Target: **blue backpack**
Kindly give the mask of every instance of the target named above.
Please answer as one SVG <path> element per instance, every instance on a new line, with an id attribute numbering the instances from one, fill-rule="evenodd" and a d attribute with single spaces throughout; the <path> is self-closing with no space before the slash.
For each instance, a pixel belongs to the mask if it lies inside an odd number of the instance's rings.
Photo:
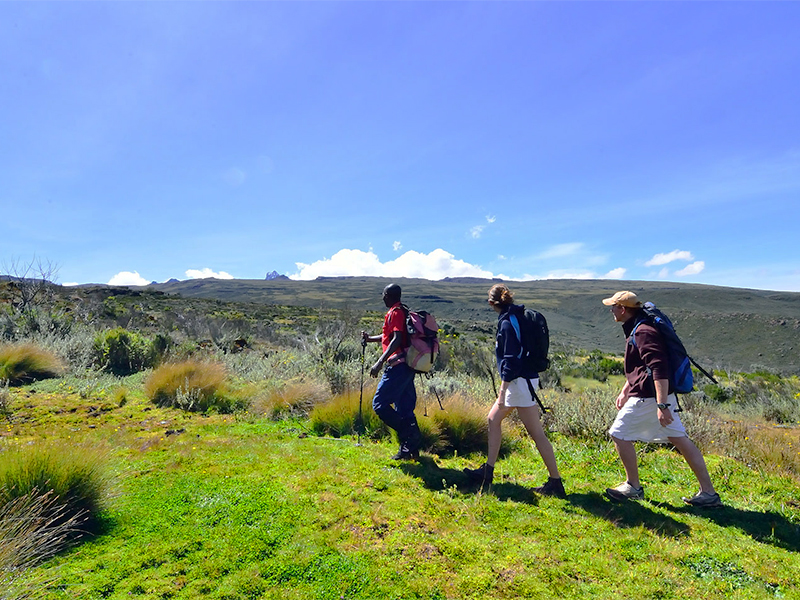
<path id="1" fill-rule="evenodd" d="M 647 302 L 642 306 L 646 317 L 636 322 L 629 338 L 629 343 L 636 347 L 634 334 L 641 323 L 646 322 L 653 326 L 660 334 L 665 344 L 670 368 L 670 380 L 674 392 L 686 394 L 692 391 L 694 387 L 694 378 L 692 370 L 692 364 L 712 381 L 716 383 L 715 379 L 689 356 L 683 344 L 678 336 L 670 319 L 651 302 Z"/>

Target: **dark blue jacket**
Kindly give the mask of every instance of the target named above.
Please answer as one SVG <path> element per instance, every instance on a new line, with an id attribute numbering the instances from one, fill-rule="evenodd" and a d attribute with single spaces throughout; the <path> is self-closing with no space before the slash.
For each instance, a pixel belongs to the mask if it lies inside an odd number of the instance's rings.
<path id="1" fill-rule="evenodd" d="M 495 350 L 498 369 L 502 380 L 509 382 L 519 377 L 530 379 L 538 378 L 538 373 L 534 371 L 525 371 L 519 357 L 521 350 L 521 345 L 510 319 L 510 315 L 515 315 L 518 320 L 524 318 L 524 306 L 511 304 L 498 315 L 498 321 Z"/>

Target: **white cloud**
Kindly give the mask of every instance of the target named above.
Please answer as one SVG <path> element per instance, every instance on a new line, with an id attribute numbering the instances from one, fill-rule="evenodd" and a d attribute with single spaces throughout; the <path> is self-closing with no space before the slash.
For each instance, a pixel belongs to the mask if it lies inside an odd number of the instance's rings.
<path id="1" fill-rule="evenodd" d="M 665 268 L 661 269 L 658 274 L 657 277 L 660 279 L 667 279 L 669 276 L 669 269 L 665 267 Z"/>
<path id="2" fill-rule="evenodd" d="M 402 244 L 400 241 L 396 241 L 394 242 L 393 243 L 393 247 L 394 251 L 399 251 L 401 248 L 402 250 Z"/>
<path id="3" fill-rule="evenodd" d="M 678 260 L 682 260 L 689 261 L 695 259 L 691 252 L 678 250 L 677 249 L 667 253 L 660 253 L 655 255 L 649 260 L 645 262 L 645 266 L 657 266 L 666 264 Z"/>
<path id="4" fill-rule="evenodd" d="M 442 249 L 437 249 L 427 254 L 409 250 L 394 260 L 383 263 L 375 253 L 352 249 L 342 249 L 330 258 L 323 259 L 310 264 L 296 263 L 299 272 L 289 276 L 296 280 L 310 280 L 320 277 L 357 276 L 398 277 L 418 278 L 437 280 L 447 277 L 471 277 L 490 278 L 495 277 L 492 273 L 462 260 L 457 259 L 451 254 Z"/>
<path id="5" fill-rule="evenodd" d="M 688 265 L 682 269 L 675 272 L 675 275 L 680 276 L 695 275 L 700 273 L 704 270 L 705 266 L 704 261 L 697 261 Z"/>
<path id="6" fill-rule="evenodd" d="M 583 243 L 566 243 L 562 244 L 559 244 L 552 246 L 540 254 L 535 258 L 542 259 L 560 258 L 574 255 L 581 251 L 584 245 Z"/>
<path id="7" fill-rule="evenodd" d="M 476 239 L 480 238 L 482 233 L 486 226 L 482 225 L 478 225 L 470 229 L 470 233 L 472 238 Z"/>
<path id="8" fill-rule="evenodd" d="M 507 257 L 505 255 L 499 254 L 497 257 L 498 260 L 507 260 Z"/>
<path id="9" fill-rule="evenodd" d="M 194 269 L 190 269 L 185 272 L 186 276 L 190 279 L 217 278 L 215 279 L 233 279 L 234 277 L 228 273 L 223 271 L 217 273 L 208 268 L 204 268 L 199 270 Z"/>
<path id="10" fill-rule="evenodd" d="M 626 275 L 627 269 L 620 267 L 612 270 L 605 274 L 602 278 L 607 279 L 621 279 Z"/>
<path id="11" fill-rule="evenodd" d="M 62 282 L 62 286 L 67 287 L 71 287 L 81 285 L 77 282 L 64 282 L 63 284 Z"/>
<path id="12" fill-rule="evenodd" d="M 109 281 L 107 285 L 122 286 L 142 286 L 149 285 L 150 281 L 145 279 L 136 271 L 130 272 L 126 271 L 122 271 L 113 276 Z"/>
<path id="13" fill-rule="evenodd" d="M 475 226 L 470 229 L 470 234 L 473 239 L 477 239 L 480 238 L 487 225 L 480 224 Z M 487 224 L 493 224 L 496 220 L 496 216 L 491 215 L 487 215 L 485 218 Z"/>
<path id="14" fill-rule="evenodd" d="M 228 184 L 232 186 L 238 186 L 244 183 L 246 177 L 246 173 L 241 169 L 237 167 L 232 167 L 224 172 L 223 177 Z"/>
<path id="15" fill-rule="evenodd" d="M 538 280 L 561 279 L 597 279 L 597 274 L 591 271 L 577 272 L 558 270 L 556 271 L 552 271 L 545 275 L 537 275 L 525 274 L 520 278 L 515 278 L 511 280 L 523 281 Z"/>

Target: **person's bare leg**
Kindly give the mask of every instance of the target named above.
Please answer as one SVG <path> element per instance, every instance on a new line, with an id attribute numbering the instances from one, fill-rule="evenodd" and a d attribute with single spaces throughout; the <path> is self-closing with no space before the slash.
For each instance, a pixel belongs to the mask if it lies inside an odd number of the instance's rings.
<path id="1" fill-rule="evenodd" d="M 518 407 L 517 412 L 526 429 L 533 440 L 539 452 L 551 478 L 556 479 L 561 478 L 557 465 L 553 448 L 551 443 L 544 432 L 538 407 L 532 406 L 528 407 Z"/>
<path id="2" fill-rule="evenodd" d="M 634 442 L 630 441 L 622 440 L 612 436 L 617 451 L 623 464 L 625 470 L 627 482 L 632 486 L 636 488 L 640 488 L 638 465 L 637 457 Z"/>
<path id="3" fill-rule="evenodd" d="M 511 408 L 499 404 L 495 401 L 488 415 L 488 448 L 486 465 L 494 467 L 499 454 L 501 442 L 502 428 L 501 429 L 502 420 L 510 413 Z"/>
<path id="4" fill-rule="evenodd" d="M 687 437 L 670 437 L 669 440 L 679 451 L 692 470 L 698 481 L 701 492 L 705 492 L 710 494 L 714 494 L 715 490 L 710 478 L 704 458 L 699 450 L 693 442 Z"/>

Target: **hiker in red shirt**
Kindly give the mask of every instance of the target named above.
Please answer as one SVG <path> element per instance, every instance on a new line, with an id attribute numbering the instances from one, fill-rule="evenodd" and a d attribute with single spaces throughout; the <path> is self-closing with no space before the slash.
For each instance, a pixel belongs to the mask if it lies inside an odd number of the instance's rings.
<path id="1" fill-rule="evenodd" d="M 406 330 L 406 310 L 401 303 L 401 287 L 396 284 L 390 284 L 384 288 L 382 297 L 385 305 L 389 310 L 386 315 L 381 335 L 370 336 L 366 331 L 362 332 L 362 339 L 366 342 L 381 342 L 383 351 L 379 359 L 370 369 L 370 375 L 377 378 L 382 368 L 386 366 L 373 399 L 373 408 L 381 420 L 389 427 L 396 430 L 400 444 L 399 452 L 391 458 L 398 460 L 416 459 L 419 455 L 419 448 L 421 437 L 414 411 L 416 404 L 416 393 L 414 385 L 415 371 L 406 364 L 405 355 L 408 344 L 408 334 Z"/>

